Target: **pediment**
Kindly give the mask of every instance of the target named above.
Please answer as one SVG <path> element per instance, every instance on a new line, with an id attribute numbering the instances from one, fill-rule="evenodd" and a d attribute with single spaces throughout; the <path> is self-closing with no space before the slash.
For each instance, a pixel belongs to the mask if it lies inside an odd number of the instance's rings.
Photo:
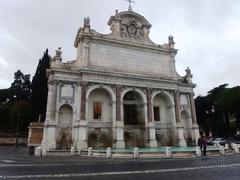
<path id="1" fill-rule="evenodd" d="M 112 34 L 117 38 L 123 39 L 124 40 L 138 42 L 146 44 L 145 43 L 150 40 L 149 39 L 148 35 L 149 33 L 149 29 L 151 28 L 151 24 L 142 16 L 135 12 L 131 11 L 123 11 L 125 12 L 116 13 L 116 15 L 115 16 L 111 16 L 107 24 L 111 26 Z"/>

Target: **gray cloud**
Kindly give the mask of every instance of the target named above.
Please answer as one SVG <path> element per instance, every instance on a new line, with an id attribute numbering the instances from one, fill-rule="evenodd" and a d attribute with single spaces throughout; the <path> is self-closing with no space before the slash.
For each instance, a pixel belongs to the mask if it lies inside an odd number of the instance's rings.
<path id="1" fill-rule="evenodd" d="M 222 83 L 228 83 L 232 86 L 238 85 L 239 81 L 240 71 L 238 70 L 240 57 L 239 53 L 240 41 L 240 0 L 203 0 L 199 1 L 185 0 L 141 0 L 133 4 L 133 9 L 138 13 L 144 16 L 152 25 L 150 36 L 155 43 L 162 44 L 166 43 L 168 35 L 173 34 L 176 42 L 176 46 L 179 50 L 176 60 L 176 67 L 179 74 L 184 75 L 184 71 L 187 66 L 190 67 L 194 76 L 194 81 L 197 85 L 195 91 L 197 96 L 200 94 L 205 95 L 208 90 Z M 63 56 L 65 61 L 75 59 L 75 49 L 73 46 L 74 38 L 79 27 L 82 26 L 83 18 L 89 16 L 91 19 L 91 27 L 99 32 L 104 33 L 110 32 L 107 22 L 111 15 L 113 15 L 116 8 L 120 11 L 127 10 L 128 5 L 126 1 L 122 0 L 108 1 L 110 0 L 90 0 L 86 1 L 80 0 L 43 0 L 39 1 L 29 0 L 12 0 L 4 1 L 2 0 L 0 8 L 0 88 L 7 88 L 12 81 L 14 72 L 19 68 L 25 73 L 34 74 L 38 61 L 41 57 L 45 49 L 49 48 L 50 54 L 54 55 L 55 49 L 60 45 L 63 49 Z"/>

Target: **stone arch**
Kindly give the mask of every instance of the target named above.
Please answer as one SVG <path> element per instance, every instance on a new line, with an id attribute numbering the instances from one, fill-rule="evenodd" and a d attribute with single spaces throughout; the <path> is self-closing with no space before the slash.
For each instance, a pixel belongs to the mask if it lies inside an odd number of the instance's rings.
<path id="1" fill-rule="evenodd" d="M 94 85 L 89 88 L 88 89 L 86 93 L 86 99 L 88 100 L 90 93 L 94 90 L 100 88 L 105 89 L 110 95 L 113 102 L 117 101 L 116 100 L 115 94 L 113 90 L 109 86 L 98 84 L 100 85 Z"/>
<path id="2" fill-rule="evenodd" d="M 141 97 L 144 104 L 148 103 L 147 102 L 146 96 L 145 95 L 140 89 L 136 88 L 128 88 L 124 89 L 121 95 L 121 99 L 120 97 L 121 101 L 123 101 L 123 98 L 126 93 L 130 91 L 135 91 L 140 94 Z"/>
<path id="3" fill-rule="evenodd" d="M 86 119 L 88 122 L 88 142 L 87 140 L 88 145 L 96 148 L 100 148 L 108 146 L 112 146 L 112 138 L 113 124 L 116 120 L 115 113 L 116 107 L 115 102 L 116 98 L 114 92 L 110 86 L 102 85 L 98 84 L 100 85 L 94 85 L 89 88 L 86 93 Z M 94 109 L 100 112 L 100 114 L 96 116 L 95 117 L 95 113 Z"/>
<path id="4" fill-rule="evenodd" d="M 74 113 L 74 108 L 72 104 L 68 103 L 60 103 L 57 107 L 57 112 L 59 113 L 60 108 L 63 106 L 70 106 L 72 109 Z"/>
<path id="5" fill-rule="evenodd" d="M 121 99 L 122 109 L 122 118 L 124 126 L 124 136 L 125 146 L 128 147 L 135 147 L 133 146 L 141 147 L 145 147 L 146 145 L 146 97 L 145 97 L 143 92 L 138 89 L 133 88 L 129 88 L 124 91 L 123 91 Z"/>
<path id="6" fill-rule="evenodd" d="M 154 97 L 159 94 L 161 94 L 165 97 L 170 101 L 170 105 L 169 103 L 170 106 L 174 106 L 175 102 L 174 104 L 174 100 L 171 95 L 171 94 L 165 91 L 157 90 L 159 91 L 155 91 L 152 95 L 152 99 L 151 99 L 153 103 L 153 101 Z"/>
<path id="7" fill-rule="evenodd" d="M 169 92 L 159 90 L 153 93 L 152 96 L 151 100 L 152 104 L 152 108 L 151 108 L 153 116 L 153 120 L 155 121 L 156 131 L 156 138 L 160 146 L 167 145 L 172 145 L 174 140 L 174 130 L 175 116 L 174 101 L 172 97 Z"/>
<path id="8" fill-rule="evenodd" d="M 60 149 L 69 149 L 71 148 L 72 140 L 72 133 L 73 115 L 73 109 L 71 105 L 67 104 L 61 104 L 63 105 L 59 106 L 58 113 L 58 129 L 57 134 L 58 132 L 57 139 L 57 148 Z"/>
<path id="9" fill-rule="evenodd" d="M 104 121 L 112 121 L 116 120 L 113 118 L 115 117 L 113 112 L 115 105 L 115 101 L 113 101 L 113 97 L 115 100 L 115 98 L 112 93 L 114 93 L 108 90 L 110 89 L 102 86 L 95 86 L 89 90 L 89 92 L 87 95 L 87 99 L 86 103 L 87 111 L 86 116 L 87 114 L 87 120 L 92 120 L 93 108 L 93 104 L 94 102 L 98 102 L 101 103 L 102 111 L 102 115 L 103 115 L 101 119 Z"/>
<path id="10" fill-rule="evenodd" d="M 164 91 L 158 91 L 154 92 L 151 99 L 152 104 L 153 120 L 154 118 L 154 105 L 159 105 L 160 107 L 161 103 L 162 102 L 156 102 L 157 100 L 157 98 L 161 101 L 161 100 L 165 103 L 163 104 L 165 109 L 161 109 L 164 111 L 165 110 L 169 111 L 167 112 L 168 116 L 166 117 L 162 117 L 163 122 L 168 123 L 174 123 L 175 121 L 174 105 L 174 101 L 172 97 L 168 92 Z M 161 118 L 160 119 L 161 121 Z"/>

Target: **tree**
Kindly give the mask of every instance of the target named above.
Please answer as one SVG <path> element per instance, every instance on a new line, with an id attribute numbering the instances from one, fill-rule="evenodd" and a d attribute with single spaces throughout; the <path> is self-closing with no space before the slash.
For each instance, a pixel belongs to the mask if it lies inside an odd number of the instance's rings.
<path id="1" fill-rule="evenodd" d="M 221 106 L 218 104 L 217 99 L 218 95 L 225 90 L 228 85 L 229 84 L 223 84 L 219 86 L 214 88 L 208 92 L 207 96 L 199 96 L 195 99 L 196 109 L 196 113 L 198 121 L 200 128 L 206 132 L 212 131 L 215 135 L 224 136 L 228 135 L 229 129 L 229 120 L 228 118 L 224 118 L 224 112 Z"/>
<path id="2" fill-rule="evenodd" d="M 30 74 L 28 74 L 24 75 L 24 74 L 21 70 L 17 70 L 14 74 L 14 80 L 12 83 L 10 88 L 6 89 L 1 89 L 0 92 L 0 118 L 1 116 L 0 127 L 4 130 L 9 130 L 14 132 L 16 129 L 17 126 L 19 130 L 20 131 L 27 131 L 29 122 L 32 120 L 32 110 L 30 105 L 31 93 L 31 87 Z M 20 119 L 19 123 L 16 121 Z"/>
<path id="3" fill-rule="evenodd" d="M 22 70 L 16 70 L 18 71 L 14 73 L 14 80 L 9 90 L 10 96 L 10 100 L 13 97 L 17 97 L 17 98 L 25 101 L 30 102 L 31 98 L 31 87 L 30 74 L 28 74 L 24 75 L 21 71 Z"/>
<path id="4" fill-rule="evenodd" d="M 46 49 L 43 56 L 39 61 L 35 74 L 32 81 L 32 96 L 31 103 L 33 107 L 34 111 L 34 115 L 35 119 L 38 119 L 39 115 L 41 115 L 41 121 L 44 121 L 46 112 L 47 99 L 48 91 L 48 79 L 46 71 L 50 66 L 50 57 L 48 54 L 48 49 Z"/>
<path id="5" fill-rule="evenodd" d="M 240 129 L 240 86 L 235 86 L 237 87 L 229 88 L 228 88 L 223 91 L 218 95 L 217 100 L 217 101 L 224 111 L 226 115 L 227 119 L 229 119 L 229 113 L 234 114 L 236 118 L 236 128 L 239 129 Z"/>

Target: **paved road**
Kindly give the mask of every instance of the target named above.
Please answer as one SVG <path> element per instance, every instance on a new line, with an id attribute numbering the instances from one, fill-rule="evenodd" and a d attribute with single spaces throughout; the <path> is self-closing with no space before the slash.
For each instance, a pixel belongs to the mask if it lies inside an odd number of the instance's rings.
<path id="1" fill-rule="evenodd" d="M 240 179 L 240 154 L 236 155 L 221 156 L 215 157 L 208 157 L 181 159 L 116 159 L 94 158 L 90 158 L 77 156 L 61 157 L 38 157 L 28 156 L 28 150 L 24 147 L 20 147 L 16 149 L 13 147 L 4 147 L 0 146 L 0 179 L 83 179 L 100 180 L 104 179 L 125 180 L 141 180 L 146 179 L 150 180 L 154 179 L 187 180 L 199 179 L 216 180 L 236 180 Z"/>

